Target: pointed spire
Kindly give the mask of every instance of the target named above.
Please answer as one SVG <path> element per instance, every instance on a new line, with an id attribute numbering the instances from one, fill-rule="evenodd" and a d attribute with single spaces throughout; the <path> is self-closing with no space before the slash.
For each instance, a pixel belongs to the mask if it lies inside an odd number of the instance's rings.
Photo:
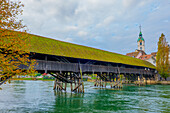
<path id="1" fill-rule="evenodd" d="M 139 28 L 140 30 L 139 37 L 142 37 L 141 26 L 140 24 Z"/>
<path id="2" fill-rule="evenodd" d="M 141 24 L 139 27 L 141 33 Z"/>
<path id="3" fill-rule="evenodd" d="M 140 31 L 138 40 L 137 41 L 137 42 L 141 40 L 144 41 L 144 39 L 142 35 L 141 28 L 141 24 L 139 27 Z"/>

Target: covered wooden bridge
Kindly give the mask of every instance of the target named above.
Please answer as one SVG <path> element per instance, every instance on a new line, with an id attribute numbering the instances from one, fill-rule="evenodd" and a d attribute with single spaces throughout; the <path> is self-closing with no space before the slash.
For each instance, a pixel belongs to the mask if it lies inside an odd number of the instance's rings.
<path id="1" fill-rule="evenodd" d="M 76 91 L 83 92 L 84 86 L 83 87 L 82 76 L 85 74 L 96 74 L 97 76 L 95 85 L 97 86 L 98 85 L 103 86 L 102 81 L 107 82 L 114 82 L 117 77 L 116 81 L 120 79 L 119 75 L 121 74 L 125 76 L 123 77 L 125 78 L 132 81 L 138 80 L 138 78 L 143 78 L 147 79 L 154 78 L 155 74 L 155 67 L 151 64 L 148 62 L 138 59 L 119 54 L 93 48 L 74 44 L 60 41 L 35 35 L 29 34 L 29 42 L 31 46 L 30 45 L 29 51 L 35 54 L 33 54 L 29 57 L 37 60 L 36 70 L 41 73 L 48 73 L 55 77 L 55 84 L 57 84 L 57 89 L 60 90 L 66 90 L 67 83 L 71 83 L 71 91 Z M 22 68 L 26 68 L 28 67 L 22 66 L 20 67 Z M 54 89 L 56 89 L 56 86 L 54 86 Z M 114 87 L 114 85 L 112 86 L 110 87 Z M 65 83 L 65 85 L 62 84 Z M 73 86 L 74 83 L 74 88 Z"/>
<path id="2" fill-rule="evenodd" d="M 102 50 L 97 49 L 80 45 L 64 42 L 52 39 L 34 35 L 29 34 L 30 39 L 28 43 L 32 44 L 31 45 L 29 49 L 31 53 L 35 53 L 31 56 L 32 59 L 36 59 L 38 64 L 35 68 L 39 72 L 44 73 L 48 73 L 55 77 L 55 84 L 57 84 L 57 88 L 61 90 L 66 90 L 66 83 L 70 83 L 71 85 L 71 90 L 74 91 L 78 90 L 83 91 L 82 76 L 85 74 L 96 74 L 97 76 L 96 82 L 95 85 L 99 85 L 102 86 L 101 83 L 102 81 L 107 82 L 113 82 L 117 77 L 116 81 L 117 80 L 121 77 L 118 76 L 121 74 L 125 76 L 123 77 L 129 80 L 134 81 L 135 81 L 141 78 L 149 79 L 154 78 L 155 74 L 155 67 L 151 64 L 148 62 L 138 59 L 119 54 Z M 72 84 L 75 84 L 74 88 L 73 89 Z M 63 83 L 65 83 L 65 86 L 63 86 Z M 112 84 L 111 87 L 113 87 Z M 82 88 L 79 87 L 82 86 Z"/>

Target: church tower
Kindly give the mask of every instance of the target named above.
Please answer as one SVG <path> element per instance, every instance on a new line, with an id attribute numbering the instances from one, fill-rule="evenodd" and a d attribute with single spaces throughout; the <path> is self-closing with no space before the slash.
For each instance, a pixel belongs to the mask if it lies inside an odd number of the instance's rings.
<path id="1" fill-rule="evenodd" d="M 138 50 L 143 50 L 145 53 L 145 41 L 142 35 L 141 29 L 141 25 L 139 26 L 140 30 L 139 37 L 137 41 L 138 45 Z"/>

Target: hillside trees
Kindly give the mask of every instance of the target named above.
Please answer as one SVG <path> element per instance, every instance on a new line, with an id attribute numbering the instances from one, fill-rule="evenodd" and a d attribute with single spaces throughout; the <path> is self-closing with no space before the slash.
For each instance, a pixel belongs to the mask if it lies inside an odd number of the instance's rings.
<path id="1" fill-rule="evenodd" d="M 162 33 L 160 39 L 159 37 L 158 45 L 158 49 L 156 59 L 156 66 L 157 70 L 162 77 L 166 79 L 169 75 L 170 77 L 169 73 L 170 75 L 170 71 L 169 56 L 169 47 L 167 42 L 166 41 L 165 35 L 163 34 Z"/>
<path id="2" fill-rule="evenodd" d="M 18 15 L 22 15 L 23 10 L 22 9 L 24 5 L 19 1 L 1 0 L 0 3 L 0 86 L 13 76 L 19 75 L 23 75 L 30 74 L 35 72 L 34 68 L 35 62 L 34 60 L 30 60 L 29 57 L 30 54 L 28 50 L 27 50 L 29 47 L 30 46 L 26 43 L 30 41 L 28 41 L 28 35 L 26 35 L 26 29 L 25 31 L 26 26 L 22 25 L 22 20 L 17 19 Z M 29 69 L 28 70 L 19 68 L 20 65 L 25 65 L 29 67 Z M 18 32 L 13 32 L 13 31 L 17 31 Z M 21 33 L 21 31 L 23 32 L 25 33 Z"/>

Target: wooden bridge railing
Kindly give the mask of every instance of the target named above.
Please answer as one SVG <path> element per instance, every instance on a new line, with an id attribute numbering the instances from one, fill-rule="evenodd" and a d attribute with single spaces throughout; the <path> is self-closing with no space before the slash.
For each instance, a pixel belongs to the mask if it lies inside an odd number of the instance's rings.
<path id="1" fill-rule="evenodd" d="M 150 74 L 150 75 L 154 74 L 154 72 L 150 70 L 140 69 L 127 68 L 119 67 L 121 68 L 110 66 L 97 65 L 85 64 L 80 64 L 80 66 L 82 70 L 82 72 L 107 72 L 118 73 L 118 75 L 120 71 L 120 74 L 146 74 Z M 41 70 L 58 71 L 64 71 L 79 72 L 79 64 L 77 63 L 65 63 L 53 61 L 51 61 L 37 60 L 38 65 L 36 66 L 36 70 Z"/>
<path id="2" fill-rule="evenodd" d="M 78 68 L 78 64 L 74 63 L 65 63 L 59 62 L 51 61 L 37 60 L 38 65 L 37 65 L 35 69 L 38 70 L 47 70 L 45 69 L 52 71 L 69 71 L 78 72 L 79 71 Z"/>

